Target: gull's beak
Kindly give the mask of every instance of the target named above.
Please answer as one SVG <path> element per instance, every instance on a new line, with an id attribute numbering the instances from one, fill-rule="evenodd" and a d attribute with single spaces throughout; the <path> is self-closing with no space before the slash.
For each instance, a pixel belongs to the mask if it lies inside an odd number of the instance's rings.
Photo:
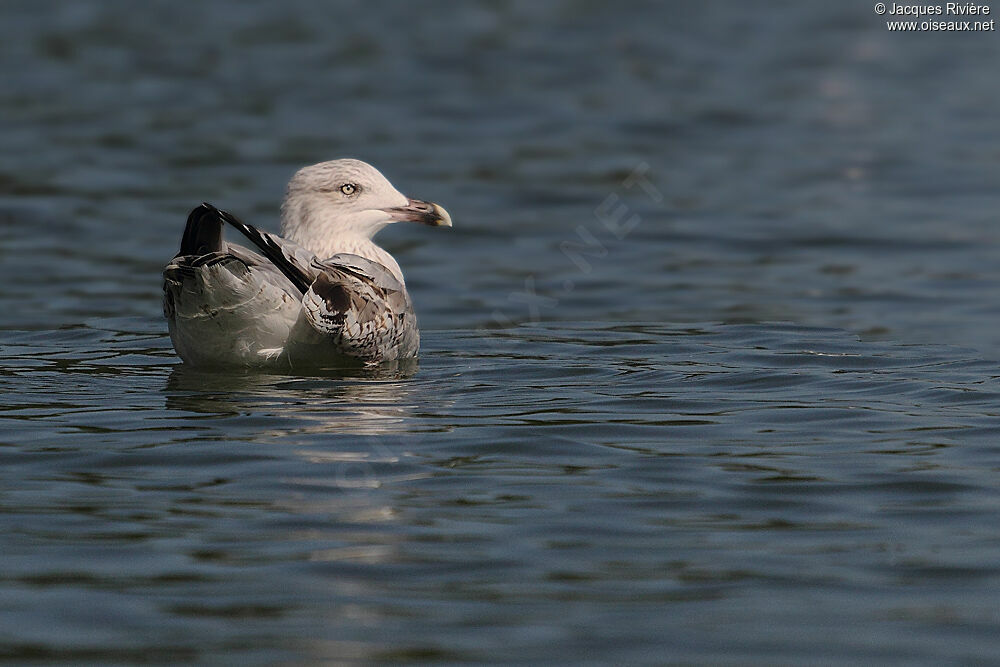
<path id="1" fill-rule="evenodd" d="M 408 199 L 407 204 L 403 206 L 384 209 L 390 216 L 393 221 L 404 222 L 416 222 L 431 226 L 439 226 L 452 227 L 452 221 L 447 211 L 437 204 L 415 199 Z"/>

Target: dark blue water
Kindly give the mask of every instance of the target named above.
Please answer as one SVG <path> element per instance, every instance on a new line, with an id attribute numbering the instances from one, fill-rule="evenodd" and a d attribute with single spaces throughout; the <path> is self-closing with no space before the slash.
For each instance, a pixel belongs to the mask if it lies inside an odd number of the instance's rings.
<path id="1" fill-rule="evenodd" d="M 10 662 L 302 664 L 340 662 L 674 662 L 686 664 L 989 663 L 1000 653 L 1000 268 L 1000 149 L 997 33 L 890 33 L 868 4 L 772 3 L 281 3 L 6 2 L 0 8 L 0 142 L 0 659 Z M 395 370 L 308 376 L 203 373 L 183 366 L 173 354 L 160 313 L 160 268 L 174 254 L 187 210 L 206 199 L 273 230 L 285 181 L 299 166 L 347 155 L 374 163 L 402 192 L 443 203 L 455 218 L 454 230 L 395 227 L 379 236 L 403 267 L 424 331 L 419 365 Z"/>

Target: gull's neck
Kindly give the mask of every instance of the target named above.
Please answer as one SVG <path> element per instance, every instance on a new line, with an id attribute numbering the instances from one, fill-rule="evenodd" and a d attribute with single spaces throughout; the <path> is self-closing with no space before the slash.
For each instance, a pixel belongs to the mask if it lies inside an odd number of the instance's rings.
<path id="1" fill-rule="evenodd" d="M 309 244 L 299 243 L 318 257 L 324 259 L 339 253 L 347 253 L 357 255 L 380 264 L 388 269 L 401 284 L 405 284 L 401 270 L 395 259 L 385 250 L 376 244 L 369 238 L 359 235 L 338 235 L 314 240 Z"/>
<path id="2" fill-rule="evenodd" d="M 380 264 L 387 268 L 401 284 L 405 285 L 401 269 L 396 261 L 386 250 L 375 244 L 371 237 L 379 229 L 357 228 L 329 215 L 315 215 L 305 207 L 298 207 L 298 211 L 287 207 L 283 207 L 281 224 L 282 236 L 315 254 L 319 259 L 325 259 L 339 253 L 347 253 L 357 255 Z"/>

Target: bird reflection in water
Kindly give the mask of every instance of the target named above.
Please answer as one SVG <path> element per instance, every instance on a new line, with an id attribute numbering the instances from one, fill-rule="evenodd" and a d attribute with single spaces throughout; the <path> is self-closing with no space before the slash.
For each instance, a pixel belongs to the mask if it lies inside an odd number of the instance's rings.
<path id="1" fill-rule="evenodd" d="M 246 476 L 244 467 L 233 467 L 232 484 L 214 486 L 206 501 L 218 504 L 220 495 L 229 494 L 227 503 L 252 503 L 289 523 L 281 538 L 288 551 L 281 557 L 328 563 L 342 562 L 380 564 L 399 560 L 397 540 L 381 528 L 399 517 L 394 491 L 397 485 L 434 475 L 434 471 L 407 454 L 399 436 L 427 429 L 419 420 L 416 395 L 422 384 L 412 381 L 418 365 L 414 359 L 396 365 L 307 375 L 211 372 L 180 364 L 174 367 L 165 386 L 167 410 L 182 412 L 189 444 L 220 452 L 220 432 L 233 441 L 234 449 L 225 448 L 231 458 L 245 452 L 250 469 L 261 466 L 267 471 Z M 235 558 L 242 554 L 238 547 L 223 545 L 219 549 Z M 261 461 L 261 446 L 272 453 Z M 411 434 L 404 442 L 415 442 Z"/>
<path id="2" fill-rule="evenodd" d="M 257 440 L 326 433 L 376 436 L 411 432 L 415 406 L 409 400 L 416 387 L 410 382 L 418 367 L 417 359 L 408 359 L 374 368 L 353 368 L 302 375 L 286 375 L 200 370 L 180 363 L 172 370 L 166 385 L 166 408 L 226 419 L 240 418 L 244 428 L 250 420 L 266 428 L 242 433 L 234 428 L 233 437 Z"/>

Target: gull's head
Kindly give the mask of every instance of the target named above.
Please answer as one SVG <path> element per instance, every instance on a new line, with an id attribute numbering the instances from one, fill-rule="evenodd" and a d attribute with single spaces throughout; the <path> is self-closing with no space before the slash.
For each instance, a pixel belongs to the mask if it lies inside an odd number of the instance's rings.
<path id="1" fill-rule="evenodd" d="M 328 238 L 360 237 L 368 240 L 386 225 L 396 222 L 417 222 L 432 226 L 451 226 L 450 215 L 437 204 L 403 196 L 377 169 L 362 161 L 353 159 L 339 159 L 302 168 L 290 180 L 282 207 L 282 232 L 285 237 L 308 248 Z"/>

